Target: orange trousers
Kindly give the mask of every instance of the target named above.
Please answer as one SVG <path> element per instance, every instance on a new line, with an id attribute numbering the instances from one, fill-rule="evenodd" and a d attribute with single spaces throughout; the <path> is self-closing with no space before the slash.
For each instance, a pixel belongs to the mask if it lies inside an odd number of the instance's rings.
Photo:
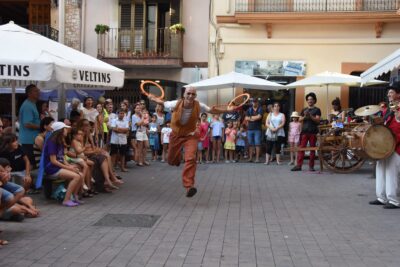
<path id="1" fill-rule="evenodd" d="M 198 144 L 199 136 L 195 135 L 183 136 L 177 136 L 172 132 L 170 136 L 168 154 L 168 165 L 179 166 L 182 158 L 182 148 L 184 148 L 184 157 L 185 163 L 182 174 L 182 180 L 184 188 L 189 188 L 194 186 L 195 182 L 195 175 L 197 166 L 196 161 L 197 146 Z"/>

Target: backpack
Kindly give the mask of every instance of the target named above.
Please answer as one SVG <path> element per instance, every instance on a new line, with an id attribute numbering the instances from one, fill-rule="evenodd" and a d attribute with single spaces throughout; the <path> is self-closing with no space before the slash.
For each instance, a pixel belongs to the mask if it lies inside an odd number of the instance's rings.
<path id="1" fill-rule="evenodd" d="M 62 184 L 59 184 L 55 190 L 54 190 L 52 194 L 52 198 L 58 201 L 63 201 L 65 197 L 67 191 L 64 185 L 64 183 L 60 183 Z"/>

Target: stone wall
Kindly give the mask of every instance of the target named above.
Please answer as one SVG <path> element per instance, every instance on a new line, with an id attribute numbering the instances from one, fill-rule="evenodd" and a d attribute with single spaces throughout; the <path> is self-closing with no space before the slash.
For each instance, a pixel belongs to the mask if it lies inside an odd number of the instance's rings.
<path id="1" fill-rule="evenodd" d="M 65 0 L 65 36 L 64 40 L 64 44 L 77 50 L 81 50 L 81 0 Z"/>

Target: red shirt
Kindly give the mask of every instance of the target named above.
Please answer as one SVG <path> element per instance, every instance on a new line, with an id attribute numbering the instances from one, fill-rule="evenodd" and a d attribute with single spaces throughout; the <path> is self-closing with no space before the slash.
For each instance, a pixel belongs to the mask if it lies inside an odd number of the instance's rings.
<path id="1" fill-rule="evenodd" d="M 386 126 L 391 130 L 394 135 L 396 139 L 396 145 L 395 150 L 400 156 L 400 122 L 398 122 L 394 116 L 395 115 L 391 116 L 389 120 L 386 121 Z"/>

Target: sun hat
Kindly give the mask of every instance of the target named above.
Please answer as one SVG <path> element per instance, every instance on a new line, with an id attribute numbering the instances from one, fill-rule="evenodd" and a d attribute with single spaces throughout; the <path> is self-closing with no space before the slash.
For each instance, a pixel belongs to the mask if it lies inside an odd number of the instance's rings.
<path id="1" fill-rule="evenodd" d="M 300 116 L 297 111 L 293 111 L 291 115 L 291 119 L 292 117 L 296 117 L 299 118 Z"/>
<path id="2" fill-rule="evenodd" d="M 71 127 L 66 125 L 65 123 L 61 122 L 55 122 L 51 125 L 51 129 L 52 127 L 53 131 L 57 131 L 62 129 L 65 128 L 71 128 Z"/>

